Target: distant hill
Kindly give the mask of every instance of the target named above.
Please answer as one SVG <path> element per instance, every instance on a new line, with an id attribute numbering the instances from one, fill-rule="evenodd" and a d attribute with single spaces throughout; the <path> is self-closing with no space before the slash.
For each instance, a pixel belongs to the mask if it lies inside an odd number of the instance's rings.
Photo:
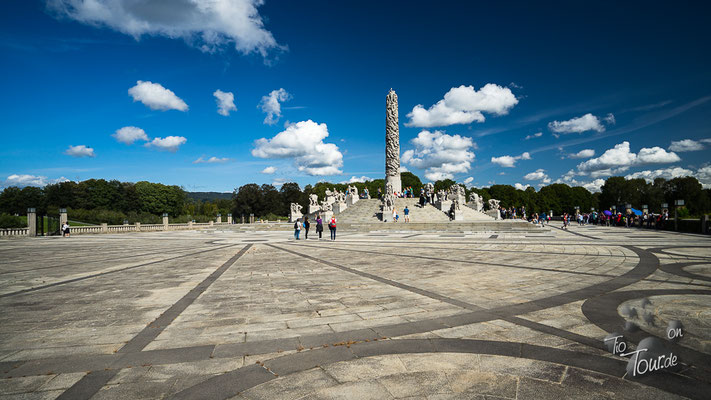
<path id="1" fill-rule="evenodd" d="M 198 201 L 211 201 L 221 199 L 226 199 L 228 200 L 232 198 L 232 193 L 212 192 L 187 192 L 188 198 Z"/>

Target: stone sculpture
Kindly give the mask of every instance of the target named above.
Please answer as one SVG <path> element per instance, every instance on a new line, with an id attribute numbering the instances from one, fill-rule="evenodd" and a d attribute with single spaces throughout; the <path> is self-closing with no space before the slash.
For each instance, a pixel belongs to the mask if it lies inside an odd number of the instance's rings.
<path id="1" fill-rule="evenodd" d="M 296 203 L 291 203 L 290 210 L 290 222 L 295 222 L 300 218 L 303 216 L 301 209 L 303 208 L 300 204 Z"/>
<path id="2" fill-rule="evenodd" d="M 491 216 L 495 218 L 497 220 L 501 219 L 501 216 L 499 208 L 500 200 L 492 199 L 488 200 L 489 209 L 486 213 Z"/>
<path id="3" fill-rule="evenodd" d="M 383 195 L 381 200 L 382 204 L 381 206 L 382 210 L 382 221 L 387 222 L 391 220 L 392 216 L 392 212 L 394 208 L 395 204 L 395 196 L 391 193 L 387 193 Z"/>
<path id="4" fill-rule="evenodd" d="M 394 187 L 392 183 L 390 182 L 386 182 L 385 187 L 385 193 L 386 195 L 395 193 L 394 192 Z"/>
<path id="5" fill-rule="evenodd" d="M 484 204 L 482 196 L 474 192 L 471 192 L 469 198 L 469 202 L 474 210 L 481 212 L 482 212 L 484 208 Z"/>
<path id="6" fill-rule="evenodd" d="M 332 205 L 327 200 L 323 200 L 321 203 L 321 211 L 325 212 L 330 211 L 332 211 Z"/>
<path id="7" fill-rule="evenodd" d="M 400 172 L 400 155 L 399 132 L 398 99 L 395 92 L 391 88 L 386 98 L 386 149 L 385 182 L 392 184 L 392 190 L 386 193 L 398 192 L 399 194 L 402 190 L 402 186 Z"/>
<path id="8" fill-rule="evenodd" d="M 310 202 L 310 206 L 318 206 L 318 195 L 316 194 L 312 194 L 309 196 Z"/>

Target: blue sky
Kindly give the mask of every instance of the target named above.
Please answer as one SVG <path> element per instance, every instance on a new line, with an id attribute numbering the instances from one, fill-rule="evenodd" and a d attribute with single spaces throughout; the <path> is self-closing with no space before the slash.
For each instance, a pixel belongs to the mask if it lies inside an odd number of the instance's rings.
<path id="1" fill-rule="evenodd" d="M 81 180 L 92 178 L 150 181 L 180 185 L 191 191 L 230 191 L 246 183 L 345 181 L 355 178 L 382 178 L 384 171 L 385 96 L 391 87 L 399 96 L 402 165 L 425 180 L 449 177 L 469 185 L 512 184 L 521 187 L 563 182 L 595 190 L 610 174 L 646 178 L 694 175 L 711 188 L 711 127 L 711 56 L 708 51 L 710 6 L 704 4 L 637 2 L 621 5 L 615 2 L 533 5 L 523 3 L 464 5 L 459 2 L 366 2 L 362 3 L 220 0 L 205 8 L 194 7 L 198 0 L 153 1 L 103 0 L 93 10 L 85 0 L 9 0 L 0 19 L 0 130 L 5 141 L 0 151 L 0 186 L 40 184 L 62 179 Z M 219 114 L 215 91 L 232 94 L 234 102 Z"/>

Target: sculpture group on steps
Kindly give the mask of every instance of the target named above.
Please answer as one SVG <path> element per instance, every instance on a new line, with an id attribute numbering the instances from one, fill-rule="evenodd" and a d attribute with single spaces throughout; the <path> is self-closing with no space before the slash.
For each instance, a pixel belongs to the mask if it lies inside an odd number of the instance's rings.
<path id="1" fill-rule="evenodd" d="M 483 212 L 484 210 L 484 206 L 483 197 L 478 194 L 475 192 L 471 192 L 469 198 L 469 203 L 470 207 L 479 212 Z"/>

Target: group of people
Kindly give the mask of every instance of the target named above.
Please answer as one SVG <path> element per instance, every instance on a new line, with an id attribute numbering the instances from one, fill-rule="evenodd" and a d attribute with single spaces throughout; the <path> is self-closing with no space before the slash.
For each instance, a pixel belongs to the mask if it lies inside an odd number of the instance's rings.
<path id="1" fill-rule="evenodd" d="M 301 231 L 304 231 L 304 239 L 308 241 L 308 235 L 310 228 L 311 224 L 309 221 L 308 216 L 304 216 L 302 221 L 301 217 L 294 222 L 294 234 L 295 240 L 300 240 L 300 235 Z M 336 221 L 336 217 L 332 216 L 330 220 L 327 224 L 330 231 L 330 240 L 334 241 L 336 238 L 336 230 L 337 226 Z M 316 231 L 318 235 L 318 239 L 321 240 L 322 239 L 323 227 L 324 222 L 320 215 L 317 213 L 315 223 L 316 221 Z"/>
<path id="2" fill-rule="evenodd" d="M 412 187 L 410 186 L 411 187 L 406 187 L 400 192 L 395 191 L 393 194 L 396 198 L 414 198 L 414 191 Z M 382 199 L 383 194 L 382 190 L 378 187 L 378 199 Z"/>
<path id="3" fill-rule="evenodd" d="M 408 223 L 410 220 L 409 213 L 410 211 L 406 205 L 403 210 L 404 222 Z M 398 222 L 400 217 L 398 213 L 396 208 L 393 207 L 392 214 L 392 218 L 393 222 Z"/>

